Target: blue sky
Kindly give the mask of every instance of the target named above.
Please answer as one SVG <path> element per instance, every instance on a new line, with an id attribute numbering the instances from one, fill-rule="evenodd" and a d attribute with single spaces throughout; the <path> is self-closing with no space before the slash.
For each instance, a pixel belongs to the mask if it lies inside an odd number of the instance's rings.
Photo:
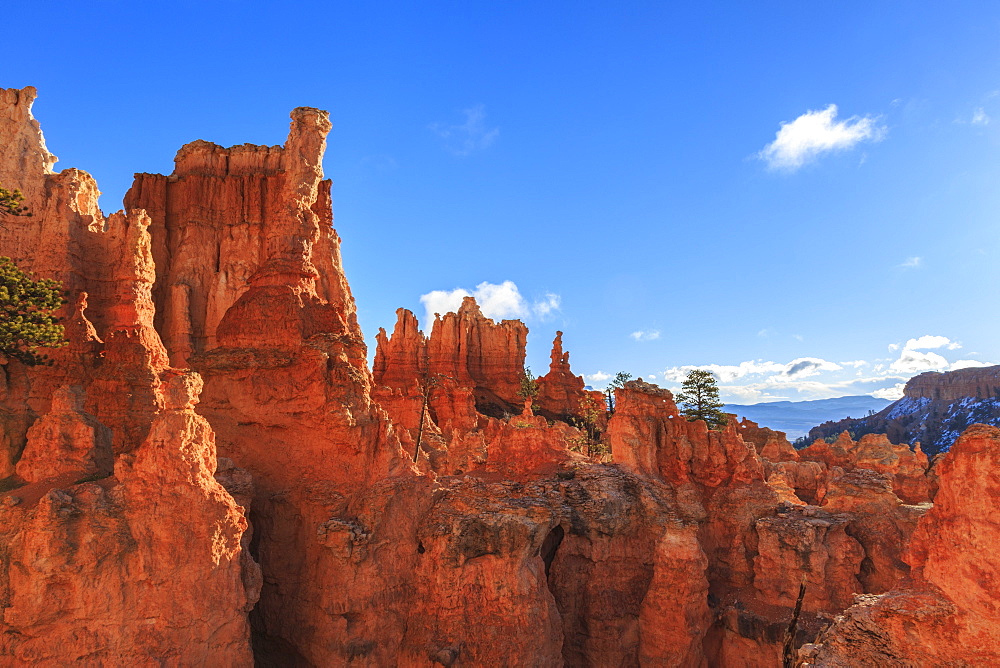
<path id="1" fill-rule="evenodd" d="M 324 167 L 333 184 L 336 223 L 363 330 L 371 343 L 379 326 L 391 328 L 396 307 L 443 310 L 469 292 L 485 298 L 494 317 L 522 317 L 529 326 L 529 365 L 544 372 L 554 331 L 561 329 L 574 369 L 601 387 L 602 375 L 624 370 L 672 387 L 686 366 L 714 365 L 728 400 L 742 403 L 874 393 L 890 397 L 913 372 L 999 362 L 1000 207 L 1000 4 L 982 2 L 698 3 L 489 3 L 193 2 L 147 3 L 101 0 L 86 3 L 38 1 L 6 7 L 0 86 L 37 86 L 36 112 L 60 168 L 79 167 L 98 178 L 105 212 L 117 209 L 135 171 L 170 173 L 177 148 L 199 137 L 220 144 L 284 142 L 290 108 L 302 105 L 329 109 L 334 123 Z"/>

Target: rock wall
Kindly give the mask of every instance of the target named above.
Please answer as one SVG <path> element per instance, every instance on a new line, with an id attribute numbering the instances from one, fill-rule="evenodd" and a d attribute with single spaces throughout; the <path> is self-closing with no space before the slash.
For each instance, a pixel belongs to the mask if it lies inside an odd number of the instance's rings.
<path id="1" fill-rule="evenodd" d="M 71 663 L 118 666 L 174 661 L 241 667 L 252 661 L 248 617 L 260 587 L 259 570 L 246 549 L 248 527 L 245 511 L 215 478 L 216 452 L 212 426 L 193 411 L 202 383 L 196 373 L 169 368 L 166 352 L 153 325 L 152 285 L 155 278 L 148 217 L 141 209 L 104 217 L 96 207 L 97 187 L 86 173 L 71 169 L 55 174 L 37 123 L 29 113 L 34 89 L 0 91 L 0 184 L 23 188 L 32 217 L 6 218 L 0 229 L 0 250 L 43 277 L 60 279 L 71 297 L 65 309 L 68 345 L 52 352 L 53 366 L 27 367 L 13 360 L 4 360 L 0 398 L 4 444 L 0 479 L 0 663 L 16 665 L 64 665 Z"/>
<path id="2" fill-rule="evenodd" d="M 198 140 L 182 148 L 171 176 L 139 174 L 123 211 L 106 217 L 97 208 L 94 180 L 75 169 L 57 174 L 29 108 L 34 90 L 0 92 L 0 183 L 23 188 L 34 215 L 0 227 L 0 249 L 42 276 L 61 279 L 70 294 L 65 310 L 69 344 L 55 352 L 53 366 L 31 368 L 6 360 L 0 381 L 0 664 L 395 665 L 777 665 L 800 581 L 808 584 L 797 644 L 808 643 L 859 595 L 890 598 L 910 581 L 949 592 L 974 575 L 975 552 L 949 561 L 935 531 L 959 545 L 970 530 L 990 535 L 990 479 L 983 478 L 996 435 L 973 432 L 940 467 L 940 505 L 928 514 L 936 483 L 923 453 L 876 438 L 822 442 L 797 453 L 782 435 L 744 421 L 716 431 L 679 415 L 670 392 L 636 380 L 617 390 L 614 416 L 571 370 L 559 333 L 535 400 L 519 396 L 528 328 L 518 321 L 492 322 L 470 298 L 457 312 L 437 316 L 427 337 L 411 313 L 400 309 L 392 336 L 381 330 L 372 371 L 344 272 L 321 164 L 330 123 L 325 111 L 296 108 L 284 147 L 222 147 Z M 996 631 L 982 620 L 997 612 L 972 588 L 935 607 L 955 642 Z M 812 658 L 837 649 L 834 630 L 821 647 L 806 646 Z M 889 624 L 892 643 L 915 631 Z M 914 530 L 919 537 L 908 557 L 903 550 Z"/>
<path id="3" fill-rule="evenodd" d="M 807 645 L 799 653 L 807 666 L 892 666 L 931 665 L 982 666 L 996 664 L 998 655 L 1000 604 L 995 583 L 1000 582 L 1000 561 L 993 546 L 1000 537 L 1000 514 L 996 511 L 1000 493 L 1000 429 L 980 424 L 965 431 L 940 464 L 940 486 L 933 508 L 920 521 L 906 556 L 913 576 L 882 596 L 865 596 L 836 620 L 835 624 L 821 636 L 818 645 Z"/>

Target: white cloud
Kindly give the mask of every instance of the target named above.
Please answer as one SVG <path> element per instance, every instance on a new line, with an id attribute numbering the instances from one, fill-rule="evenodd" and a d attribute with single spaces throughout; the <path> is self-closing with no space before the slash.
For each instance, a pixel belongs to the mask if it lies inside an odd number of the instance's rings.
<path id="1" fill-rule="evenodd" d="M 600 383 L 609 380 L 611 377 L 611 375 L 600 370 L 593 374 L 584 374 L 585 379 L 596 383 Z"/>
<path id="2" fill-rule="evenodd" d="M 836 105 L 832 104 L 822 111 L 810 110 L 790 122 L 782 122 L 775 140 L 757 154 L 759 158 L 767 162 L 769 168 L 793 171 L 822 154 L 836 150 L 846 150 L 863 141 L 880 141 L 886 133 L 886 128 L 879 124 L 879 118 L 871 116 L 852 117 L 843 121 L 835 121 L 838 110 Z"/>
<path id="3" fill-rule="evenodd" d="M 765 362 L 761 360 L 742 362 L 738 365 L 718 365 L 714 364 L 704 365 L 688 365 L 666 369 L 663 374 L 666 380 L 674 382 L 682 382 L 690 371 L 696 369 L 708 370 L 715 374 L 722 383 L 727 383 L 746 376 L 768 373 L 776 373 L 784 370 L 787 366 L 773 362 Z"/>
<path id="4" fill-rule="evenodd" d="M 898 383 L 891 387 L 878 389 L 870 393 L 872 397 L 894 401 L 902 398 L 905 385 L 905 383 Z"/>
<path id="5" fill-rule="evenodd" d="M 424 305 L 426 312 L 426 323 L 432 322 L 434 318 L 434 314 L 444 314 L 450 312 L 457 312 L 462 303 L 464 297 L 471 296 L 469 292 L 463 289 L 459 288 L 451 291 L 435 290 L 421 296 L 419 301 Z"/>
<path id="6" fill-rule="evenodd" d="M 984 107 L 981 106 L 974 108 L 971 123 L 977 125 L 987 125 L 990 123 L 991 119 L 985 111 Z"/>
<path id="7" fill-rule="evenodd" d="M 650 374 L 646 377 L 651 380 L 654 380 L 658 377 L 654 374 Z"/>
<path id="8" fill-rule="evenodd" d="M 666 380 L 674 382 L 682 382 L 689 372 L 694 369 L 708 370 L 715 374 L 721 383 L 728 383 L 747 376 L 774 374 L 771 378 L 778 382 L 785 382 L 815 375 L 823 371 L 835 371 L 843 368 L 838 364 L 817 358 L 798 358 L 784 364 L 768 361 L 759 360 L 744 361 L 737 365 L 688 365 L 666 369 L 663 374 Z"/>
<path id="9" fill-rule="evenodd" d="M 914 268 L 918 268 L 922 265 L 923 259 L 919 256 L 913 256 L 908 258 L 898 265 L 897 266 L 901 268 L 907 269 Z"/>
<path id="10" fill-rule="evenodd" d="M 637 341 L 648 341 L 655 340 L 660 338 L 660 330 L 652 330 L 644 331 L 640 330 L 631 333 L 630 336 Z"/>
<path id="11" fill-rule="evenodd" d="M 457 125 L 451 125 L 436 123 L 428 127 L 444 140 L 445 148 L 457 156 L 467 156 L 476 151 L 488 148 L 499 135 L 499 127 L 488 128 L 485 122 L 486 114 L 484 104 L 478 104 L 462 111 L 465 116 L 464 123 Z"/>
<path id="12" fill-rule="evenodd" d="M 555 311 L 559 310 L 561 303 L 561 297 L 553 293 L 546 293 L 544 298 L 540 301 L 534 303 L 532 309 L 539 318 L 544 319 Z"/>
<path id="13" fill-rule="evenodd" d="M 514 282 L 507 280 L 499 284 L 482 282 L 471 292 L 462 288 L 457 288 L 451 291 L 435 290 L 419 297 L 426 310 L 426 322 L 432 322 L 435 313 L 441 314 L 457 311 L 465 297 L 471 296 L 475 298 L 485 316 L 495 320 L 515 318 L 525 318 L 533 315 L 542 320 L 559 310 L 561 299 L 559 295 L 547 292 L 543 299 L 530 304 L 522 295 Z"/>
<path id="14" fill-rule="evenodd" d="M 952 371 L 967 368 L 980 367 L 993 366 L 992 364 L 981 362 L 981 361 L 965 359 L 966 360 L 958 360 L 952 363 L 949 369 Z"/>
<path id="15" fill-rule="evenodd" d="M 888 346 L 898 357 L 877 359 L 834 362 L 817 357 L 800 357 L 785 363 L 761 360 L 751 360 L 732 365 L 689 365 L 667 368 L 662 376 L 670 389 L 675 389 L 692 369 L 705 369 L 716 375 L 723 400 L 735 403 L 752 403 L 782 400 L 807 400 L 867 394 L 872 396 L 894 400 L 899 398 L 906 381 L 914 375 L 928 371 L 943 371 L 991 365 L 974 359 L 963 359 L 951 363 L 944 355 L 963 347 L 960 343 L 942 335 L 922 335 Z"/>
<path id="16" fill-rule="evenodd" d="M 905 348 L 901 353 L 899 358 L 892 363 L 888 368 L 889 371 L 898 373 L 913 374 L 920 373 L 926 371 L 945 369 L 949 366 L 949 362 L 942 356 L 936 353 L 930 352 L 921 352 L 907 348 Z"/>
<path id="17" fill-rule="evenodd" d="M 947 337 L 936 335 L 924 335 L 917 338 L 913 338 L 908 340 L 905 345 L 905 349 L 916 350 L 922 350 L 942 348 L 946 348 L 950 350 L 958 349 L 962 347 L 960 343 L 952 341 Z"/>

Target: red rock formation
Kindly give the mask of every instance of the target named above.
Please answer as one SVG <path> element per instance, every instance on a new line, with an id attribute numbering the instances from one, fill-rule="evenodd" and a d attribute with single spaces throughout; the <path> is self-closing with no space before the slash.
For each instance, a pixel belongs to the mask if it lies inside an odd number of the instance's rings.
<path id="1" fill-rule="evenodd" d="M 996 583 L 1000 581 L 1000 562 L 993 547 L 1000 538 L 1000 517 L 996 510 L 1000 492 L 1000 429 L 977 424 L 969 428 L 953 446 L 940 467 L 940 486 L 933 508 L 920 521 L 906 558 L 912 569 L 912 580 L 881 596 L 866 597 L 848 611 L 821 637 L 819 646 L 805 646 L 801 655 L 810 666 L 959 665 L 995 665 L 1000 644 L 1000 604 Z"/>
<path id="2" fill-rule="evenodd" d="M 289 332 L 281 328 L 302 326 L 294 320 L 295 306 L 280 306 L 282 280 L 270 278 L 286 272 L 302 276 L 308 293 L 337 308 L 329 311 L 342 321 L 323 325 L 357 333 L 354 304 L 340 265 L 339 240 L 331 225 L 330 182 L 323 180 L 317 157 L 322 155 L 330 125 L 326 112 L 302 107 L 294 111 L 291 131 L 284 147 L 241 145 L 227 149 L 201 140 L 185 145 L 177 154 L 172 175 L 140 174 L 125 199 L 126 208 L 144 208 L 152 219 L 153 257 L 158 268 L 154 296 L 157 309 L 156 327 L 162 332 L 173 364 L 184 365 L 190 355 L 212 349 L 217 343 L 217 329 L 225 314 L 246 291 L 255 275 L 260 287 L 274 282 L 273 306 L 292 310 L 273 314 L 266 327 L 254 333 L 280 343 L 285 336 L 310 336 L 313 332 Z M 317 315 L 309 319 L 319 327 L 322 318 Z"/>
<path id="3" fill-rule="evenodd" d="M 925 506 L 902 504 L 891 489 L 913 501 L 925 494 L 927 458 L 879 439 L 843 440 L 795 453 L 781 435 L 745 422 L 718 431 L 679 416 L 670 393 L 638 380 L 617 391 L 617 410 L 608 424 L 600 401 L 595 426 L 614 452 L 614 465 L 577 451 L 587 436 L 563 421 L 588 396 L 556 337 L 549 373 L 540 382 L 539 416 L 519 394 L 527 330 L 521 322 L 487 320 L 472 300 L 437 320 L 426 338 L 412 314 L 401 309 L 391 338 L 381 331 L 372 374 L 340 258 L 321 161 L 329 121 L 324 111 L 297 108 L 284 147 L 221 147 L 197 141 L 180 150 L 172 176 L 140 175 L 127 197 L 128 211 L 104 219 L 96 209 L 96 186 L 81 172 L 51 173 L 52 160 L 27 109 L 33 90 L 0 96 L 0 182 L 23 187 L 37 216 L 0 231 L 0 247 L 46 276 L 62 278 L 73 291 L 68 344 L 51 368 L 27 369 L 11 361 L 0 378 L 0 421 L 4 427 L 0 537 L 0 663 L 149 663 L 347 665 L 775 665 L 799 581 L 809 584 L 799 640 L 811 640 L 824 621 L 862 592 L 884 591 L 907 573 L 899 552 Z M 975 568 L 970 555 L 946 564 L 935 530 L 953 544 L 992 526 L 953 481 L 955 464 L 943 461 L 940 524 L 928 525 L 912 558 L 914 582 L 952 589 Z M 941 604 L 949 610 L 973 610 L 947 628 L 972 629 L 994 610 L 972 596 Z M 994 466 L 988 446 L 955 446 L 962 456 Z"/>
<path id="4" fill-rule="evenodd" d="M 550 367 L 548 373 L 538 379 L 538 394 L 535 401 L 541 411 L 550 415 L 565 418 L 569 416 L 578 416 L 581 412 L 581 402 L 587 394 L 583 377 L 574 375 L 570 368 L 568 352 L 564 352 L 562 346 L 562 331 L 557 331 L 552 347 Z"/>
<path id="5" fill-rule="evenodd" d="M 29 368 L 8 361 L 0 391 L 8 473 L 0 509 L 0 552 L 7 567 L 0 571 L 0 597 L 5 611 L 0 626 L 0 664 L 62 665 L 78 662 L 118 665 L 177 660 L 236 666 L 251 662 L 247 616 L 259 586 L 255 565 L 241 543 L 247 525 L 243 511 L 213 478 L 215 447 L 210 426 L 191 410 L 201 381 L 169 371 L 165 352 L 153 325 L 154 307 L 149 294 L 155 277 L 145 212 L 118 213 L 105 220 L 96 206 L 97 188 L 90 176 L 75 169 L 52 174 L 52 158 L 29 111 L 35 90 L 0 91 L 0 183 L 23 188 L 32 214 L 0 227 L 0 251 L 41 276 L 61 280 L 74 298 L 66 308 L 68 345 L 53 352 L 54 366 Z"/>
<path id="6" fill-rule="evenodd" d="M 712 487 L 733 482 L 746 482 L 763 479 L 763 466 L 753 446 L 744 442 L 732 421 L 723 431 L 709 430 L 703 421 L 690 422 L 681 416 L 674 403 L 672 394 L 640 380 L 630 381 L 616 391 L 616 411 L 609 422 L 608 433 L 615 461 L 641 475 L 657 475 L 674 484 L 693 482 Z"/>
<path id="7" fill-rule="evenodd" d="M 17 475 L 29 482 L 38 482 L 52 478 L 74 477 L 80 479 L 92 476 L 102 478 L 112 474 L 113 462 L 111 430 L 83 411 L 83 394 L 80 386 L 67 386 L 57 391 L 52 400 L 52 410 L 32 425 L 27 434 L 27 445 L 16 467 Z"/>
<path id="8" fill-rule="evenodd" d="M 865 593 L 881 593 L 889 590 L 910 573 L 909 567 L 903 560 L 903 552 L 920 518 L 928 508 L 906 505 L 894 494 L 891 479 L 886 475 L 864 468 L 846 470 L 835 468 L 824 494 L 823 508 L 831 512 L 850 513 L 854 518 L 848 532 L 863 546 L 865 558 L 858 576 Z"/>
<path id="9" fill-rule="evenodd" d="M 117 460 L 115 478 L 73 485 L 80 472 L 72 471 L 66 483 L 56 480 L 30 485 L 6 494 L 0 509 L 0 538 L 8 566 L 0 580 L 5 609 L 0 628 L 0 661 L 9 665 L 62 665 L 79 662 L 113 666 L 143 664 L 150 660 L 190 662 L 224 666 L 246 666 L 252 662 L 246 613 L 254 603 L 259 582 L 240 542 L 247 525 L 242 509 L 214 479 L 215 453 L 211 427 L 191 409 L 201 382 L 194 374 L 168 375 L 165 410 L 154 418 L 148 439 L 133 454 Z M 28 448 L 47 448 L 51 443 L 34 438 L 58 421 L 68 421 L 63 405 L 56 403 L 59 413 L 42 419 L 29 441 Z M 93 431 L 76 429 L 67 436 L 79 435 L 83 441 L 72 444 L 77 451 L 93 447 Z"/>
<path id="10" fill-rule="evenodd" d="M 807 507 L 799 508 L 790 507 L 774 516 L 762 518 L 755 523 L 758 538 L 757 555 L 754 559 L 754 587 L 762 599 L 770 603 L 794 607 L 800 584 L 787 574 L 794 573 L 806 582 L 806 594 L 803 604 L 803 610 L 834 612 L 842 610 L 853 602 L 853 595 L 862 590 L 857 578 L 864 552 L 860 544 L 847 533 L 850 518 Z"/>
<path id="11" fill-rule="evenodd" d="M 926 372 L 910 378 L 904 387 L 904 397 L 946 401 L 950 402 L 966 398 L 990 399 L 1000 396 L 1000 366 L 961 369 L 945 373 L 937 372 Z"/>
<path id="12" fill-rule="evenodd" d="M 892 478 L 894 493 L 907 503 L 916 504 L 930 501 L 933 484 L 929 471 L 929 462 L 918 443 L 912 448 L 905 445 L 895 445 L 884 435 L 869 434 L 862 437 L 860 441 L 854 442 L 847 432 L 842 432 L 832 444 L 819 439 L 798 453 L 801 462 L 816 462 L 824 466 L 829 473 L 836 467 L 849 469 L 862 468 L 884 473 Z M 821 500 L 822 494 L 817 496 Z"/>

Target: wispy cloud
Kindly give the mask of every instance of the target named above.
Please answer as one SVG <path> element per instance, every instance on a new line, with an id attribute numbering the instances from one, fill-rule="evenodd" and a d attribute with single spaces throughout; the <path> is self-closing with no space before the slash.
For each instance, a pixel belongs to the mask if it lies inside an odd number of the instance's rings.
<path id="1" fill-rule="evenodd" d="M 893 400 L 899 398 L 906 380 L 917 374 L 928 371 L 949 371 L 964 368 L 992 365 L 987 362 L 972 359 L 948 360 L 947 353 L 962 349 L 962 344 L 946 336 L 925 334 L 911 338 L 902 343 L 889 344 L 889 350 L 897 353 L 892 359 L 860 360 L 834 362 L 818 357 L 800 357 L 784 363 L 761 360 L 750 360 L 731 365 L 690 365 L 668 368 L 662 376 L 673 389 L 680 384 L 692 368 L 710 370 L 716 375 L 723 398 L 734 403 L 754 403 L 763 401 L 817 399 L 864 394 Z"/>
<path id="2" fill-rule="evenodd" d="M 487 148 L 494 142 L 499 135 L 499 127 L 489 127 L 486 123 L 485 105 L 479 104 L 461 111 L 465 118 L 463 123 L 452 125 L 440 123 L 431 124 L 429 128 L 443 139 L 445 148 L 455 155 L 463 157 Z"/>
<path id="3" fill-rule="evenodd" d="M 850 149 L 862 141 L 878 142 L 885 136 L 887 130 L 877 116 L 854 116 L 842 121 L 835 120 L 838 112 L 837 105 L 832 104 L 823 110 L 810 110 L 790 122 L 782 122 L 774 140 L 756 155 L 766 162 L 769 168 L 777 170 L 794 171 L 823 154 L 833 151 Z"/>
<path id="4" fill-rule="evenodd" d="M 471 296 L 475 298 L 485 316 L 496 320 L 512 318 L 523 318 L 534 317 L 544 321 L 560 309 L 561 297 L 553 293 L 545 293 L 541 299 L 532 302 L 523 297 L 514 281 L 506 280 L 499 284 L 484 282 L 479 284 L 471 291 L 461 288 L 450 290 L 435 290 L 421 296 L 419 301 L 425 306 L 427 322 L 432 322 L 436 313 L 441 314 L 457 311 L 465 297 Z"/>
<path id="5" fill-rule="evenodd" d="M 871 396 L 877 398 L 895 401 L 903 397 L 903 391 L 906 383 L 897 383 L 889 388 L 881 388 L 871 392 Z"/>
<path id="6" fill-rule="evenodd" d="M 637 341 L 652 341 L 660 338 L 660 330 L 651 330 L 645 331 L 641 330 L 639 331 L 635 331 L 630 334 L 630 337 Z"/>
<path id="7" fill-rule="evenodd" d="M 980 106 L 975 108 L 972 113 L 971 123 L 975 125 L 988 125 L 991 120 L 990 116 L 985 111 L 984 107 Z"/>
<path id="8" fill-rule="evenodd" d="M 908 258 L 901 263 L 897 265 L 899 268 L 908 269 L 912 269 L 921 267 L 923 263 L 923 258 L 919 256 L 913 256 Z"/>
<path id="9" fill-rule="evenodd" d="M 924 335 L 919 337 L 909 339 L 903 348 L 917 350 L 924 350 L 942 348 L 946 348 L 949 350 L 955 350 L 962 347 L 961 343 L 954 341 L 947 337 L 938 335 Z"/>

